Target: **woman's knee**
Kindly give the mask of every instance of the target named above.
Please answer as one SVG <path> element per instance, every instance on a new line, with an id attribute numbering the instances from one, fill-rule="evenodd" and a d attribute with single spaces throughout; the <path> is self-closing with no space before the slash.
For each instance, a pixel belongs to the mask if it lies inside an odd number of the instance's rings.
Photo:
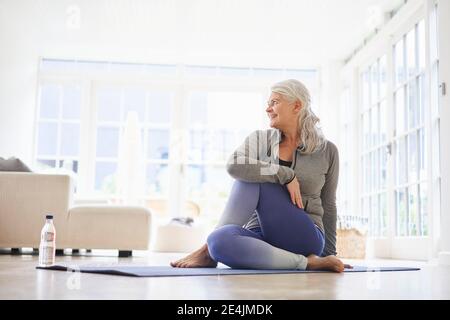
<path id="1" fill-rule="evenodd" d="M 208 236 L 207 241 L 208 248 L 209 252 L 214 259 L 221 257 L 227 250 L 230 250 L 230 245 L 232 238 L 238 231 L 241 227 L 237 225 L 225 225 L 215 230 Z"/>
<path id="2" fill-rule="evenodd" d="M 286 186 L 275 183 L 261 183 L 260 186 L 261 198 L 267 201 L 263 203 L 276 203 L 280 208 L 286 204 L 293 204 L 288 190 Z M 293 206 L 297 212 L 298 211 L 305 213 L 304 209 L 301 209 L 294 205 Z"/>
<path id="3" fill-rule="evenodd" d="M 240 180 L 236 179 L 233 184 L 233 190 L 242 195 L 244 194 L 244 195 L 248 196 L 251 194 L 257 194 L 262 183 L 250 182 Z"/>
<path id="4" fill-rule="evenodd" d="M 272 197 L 281 196 L 279 195 L 286 196 L 288 193 L 287 188 L 283 185 L 276 183 L 260 183 L 260 188 L 262 195 L 269 195 L 269 193 Z"/>
<path id="5" fill-rule="evenodd" d="M 254 182 L 249 182 L 237 179 L 236 180 L 235 178 L 234 183 L 236 186 L 245 187 L 251 187 L 257 185 L 261 184 L 260 183 Z"/>

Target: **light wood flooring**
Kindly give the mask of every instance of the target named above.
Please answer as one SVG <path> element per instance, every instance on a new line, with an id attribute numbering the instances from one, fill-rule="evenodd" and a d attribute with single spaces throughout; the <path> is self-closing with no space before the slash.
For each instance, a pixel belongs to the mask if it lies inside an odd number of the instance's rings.
<path id="1" fill-rule="evenodd" d="M 0 299 L 450 299 L 450 266 L 438 266 L 435 262 L 380 260 L 343 260 L 356 265 L 383 266 L 413 266 L 423 268 L 419 271 L 370 273 L 318 274 L 244 275 L 228 276 L 172 277 L 144 278 L 77 273 L 78 278 L 74 278 L 74 273 L 58 271 L 37 270 L 38 256 L 30 253 L 19 255 L 11 255 L 1 251 L 0 258 Z M 118 258 L 114 252 L 94 251 L 92 253 L 68 254 L 57 257 L 57 262 L 73 264 L 107 264 L 166 265 L 170 261 L 185 254 L 135 252 L 131 258 Z"/>

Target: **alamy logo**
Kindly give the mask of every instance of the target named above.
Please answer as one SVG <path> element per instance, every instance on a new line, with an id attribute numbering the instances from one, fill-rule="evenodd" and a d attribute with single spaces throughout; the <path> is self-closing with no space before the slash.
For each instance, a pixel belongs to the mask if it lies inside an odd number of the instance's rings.
<path id="1" fill-rule="evenodd" d="M 278 145 L 277 136 L 273 137 L 270 131 L 259 131 L 253 134 L 252 134 L 246 138 L 244 144 L 239 147 L 235 152 L 232 160 L 234 164 L 253 164 L 255 165 L 260 164 L 260 175 L 273 175 L 277 173 L 279 169 L 279 165 L 275 162 L 278 154 Z"/>
<path id="2" fill-rule="evenodd" d="M 81 271 L 79 266 L 78 265 L 74 265 L 67 269 L 67 270 L 70 274 L 66 282 L 67 289 L 72 290 L 80 290 L 81 288 Z"/>

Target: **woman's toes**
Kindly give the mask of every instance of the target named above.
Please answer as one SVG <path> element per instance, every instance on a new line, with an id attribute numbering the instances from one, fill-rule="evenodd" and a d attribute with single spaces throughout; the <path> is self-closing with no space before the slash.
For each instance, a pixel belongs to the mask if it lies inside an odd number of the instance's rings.
<path id="1" fill-rule="evenodd" d="M 170 264 L 174 267 L 178 267 L 180 263 L 180 261 L 175 261 Z"/>
<path id="2" fill-rule="evenodd" d="M 178 261 L 176 265 L 176 266 L 180 268 L 183 267 L 184 263 L 185 263 L 184 260 L 180 260 L 182 261 Z"/>

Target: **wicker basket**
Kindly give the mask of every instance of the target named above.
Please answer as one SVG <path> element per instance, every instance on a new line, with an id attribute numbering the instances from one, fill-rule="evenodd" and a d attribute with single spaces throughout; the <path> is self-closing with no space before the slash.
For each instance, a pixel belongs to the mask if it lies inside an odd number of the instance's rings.
<path id="1" fill-rule="evenodd" d="M 336 243 L 337 256 L 341 258 L 364 259 L 366 254 L 366 233 L 354 228 L 347 229 L 337 229 L 337 245 Z"/>

